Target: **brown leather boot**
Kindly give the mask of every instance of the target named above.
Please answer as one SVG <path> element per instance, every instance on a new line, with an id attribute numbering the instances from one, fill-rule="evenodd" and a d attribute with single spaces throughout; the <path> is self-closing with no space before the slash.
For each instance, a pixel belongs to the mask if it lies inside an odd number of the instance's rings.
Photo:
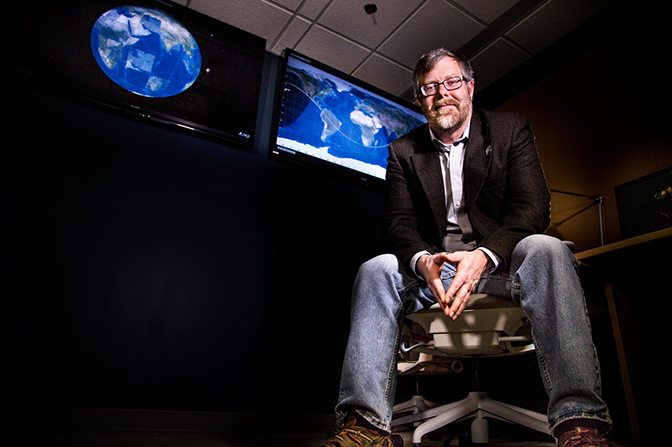
<path id="1" fill-rule="evenodd" d="M 562 433 L 558 439 L 558 447 L 611 447 L 611 445 L 600 431 L 592 428 L 574 427 L 574 428 L 563 433 Z"/>
<path id="2" fill-rule="evenodd" d="M 335 431 L 321 447 L 396 447 L 401 445 L 393 436 L 385 432 L 378 430 L 374 430 L 356 425 L 357 421 L 355 417 L 348 417 L 342 427 Z"/>

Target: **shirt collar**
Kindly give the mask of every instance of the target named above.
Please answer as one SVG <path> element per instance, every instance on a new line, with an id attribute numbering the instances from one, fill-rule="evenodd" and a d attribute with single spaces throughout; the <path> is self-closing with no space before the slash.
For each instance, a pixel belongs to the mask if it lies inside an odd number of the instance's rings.
<path id="1" fill-rule="evenodd" d="M 471 122 L 470 120 L 462 136 L 451 144 L 446 144 L 439 140 L 429 126 L 430 137 L 434 144 L 442 150 L 449 151 L 451 147 L 456 146 L 460 144 L 465 143 L 469 137 Z"/>

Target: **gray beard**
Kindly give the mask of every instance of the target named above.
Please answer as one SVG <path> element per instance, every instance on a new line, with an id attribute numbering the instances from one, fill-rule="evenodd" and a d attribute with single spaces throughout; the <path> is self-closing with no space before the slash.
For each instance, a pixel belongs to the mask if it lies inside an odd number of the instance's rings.
<path id="1" fill-rule="evenodd" d="M 453 113 L 440 114 L 436 111 L 432 111 L 429 114 L 425 113 L 425 116 L 429 115 L 428 120 L 431 125 L 437 130 L 445 132 L 452 132 L 460 128 L 466 121 L 469 115 L 469 110 L 471 106 L 471 101 L 464 101 L 460 104 L 455 101 L 448 101 L 446 102 L 457 104 L 459 108 L 453 111 Z"/>
<path id="2" fill-rule="evenodd" d="M 465 121 L 465 117 L 460 116 L 446 115 L 433 116 L 433 124 L 439 129 L 446 132 L 452 132 L 459 128 Z"/>
<path id="3" fill-rule="evenodd" d="M 462 110 L 458 110 L 458 114 L 433 115 L 431 118 L 430 123 L 439 130 L 446 132 L 452 132 L 456 130 L 462 126 L 466 120 L 467 114 L 462 113 Z"/>

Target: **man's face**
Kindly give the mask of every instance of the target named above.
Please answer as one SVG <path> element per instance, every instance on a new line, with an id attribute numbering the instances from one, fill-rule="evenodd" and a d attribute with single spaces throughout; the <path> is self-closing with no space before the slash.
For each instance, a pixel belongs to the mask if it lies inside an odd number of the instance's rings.
<path id="1" fill-rule="evenodd" d="M 471 116 L 474 85 L 473 81 L 462 82 L 461 88 L 449 91 L 441 84 L 439 90 L 436 95 L 425 97 L 420 96 L 418 100 L 424 115 L 434 131 L 452 132 L 460 128 Z M 420 85 L 444 81 L 448 78 L 462 75 L 458 62 L 449 57 L 443 57 L 437 65 L 424 76 L 420 78 Z"/>

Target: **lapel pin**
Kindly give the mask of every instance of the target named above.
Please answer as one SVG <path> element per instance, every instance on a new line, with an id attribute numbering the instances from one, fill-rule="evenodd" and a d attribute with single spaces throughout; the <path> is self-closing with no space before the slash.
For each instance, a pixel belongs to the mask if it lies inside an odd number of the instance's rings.
<path id="1" fill-rule="evenodd" d="M 488 156 L 490 156 L 492 152 L 492 147 L 490 146 L 488 146 L 485 151 L 485 155 Z"/>

